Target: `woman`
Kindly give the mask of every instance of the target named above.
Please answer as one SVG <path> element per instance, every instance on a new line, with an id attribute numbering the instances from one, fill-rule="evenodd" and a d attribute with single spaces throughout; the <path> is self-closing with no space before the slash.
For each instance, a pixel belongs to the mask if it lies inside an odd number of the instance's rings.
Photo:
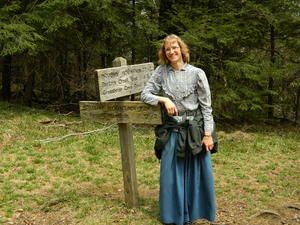
<path id="1" fill-rule="evenodd" d="M 205 73 L 200 69 L 188 64 L 189 60 L 189 51 L 187 45 L 177 35 L 169 35 L 163 41 L 158 53 L 160 66 L 157 67 L 143 90 L 141 97 L 143 101 L 149 104 L 156 105 L 160 103 L 164 106 L 166 117 L 164 124 L 157 127 L 156 132 L 157 138 L 155 148 L 157 157 L 161 159 L 160 174 L 160 195 L 159 197 L 161 222 L 165 224 L 175 224 L 179 225 L 188 224 L 201 218 L 204 218 L 210 221 L 214 221 L 216 212 L 215 206 L 213 178 L 211 160 L 209 152 L 214 149 L 214 122 L 212 114 L 210 88 Z M 158 96 L 161 91 L 163 96 Z"/>

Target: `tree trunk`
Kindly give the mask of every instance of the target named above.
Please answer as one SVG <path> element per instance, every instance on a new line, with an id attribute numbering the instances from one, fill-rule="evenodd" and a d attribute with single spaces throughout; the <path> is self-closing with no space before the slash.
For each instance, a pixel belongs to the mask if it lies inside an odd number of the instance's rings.
<path id="1" fill-rule="evenodd" d="M 132 20 L 132 37 L 131 46 L 132 44 L 131 53 L 131 64 L 135 64 L 136 62 L 136 32 L 137 28 L 136 30 L 136 14 L 135 10 L 136 12 L 135 4 L 136 6 L 136 1 L 134 0 L 132 0 L 132 16 L 131 14 Z"/>
<path id="2" fill-rule="evenodd" d="M 58 76 L 60 76 L 61 85 L 61 89 L 63 93 L 63 97 L 60 101 L 64 102 L 69 100 L 70 92 L 71 92 L 70 81 L 72 79 L 70 73 L 68 73 L 68 54 L 67 50 L 64 50 L 59 52 L 59 56 L 58 59 L 60 60 L 55 63 L 59 66 L 58 67 L 60 72 Z"/>
<path id="3" fill-rule="evenodd" d="M 274 66 L 275 60 L 275 29 L 273 25 L 270 25 L 270 56 L 271 66 Z M 273 94 L 269 94 L 268 96 L 268 100 L 267 102 L 269 106 L 268 113 L 268 118 L 270 119 L 274 117 L 273 99 Z M 270 77 L 269 75 L 268 86 L 268 90 L 272 91 L 274 88 L 274 80 L 271 73 Z"/>
<path id="4" fill-rule="evenodd" d="M 173 25 L 171 20 L 170 19 L 170 13 L 174 13 L 170 10 L 172 10 L 172 7 L 175 2 L 174 0 L 162 0 L 164 1 L 160 1 L 159 14 L 159 24 L 160 30 L 168 34 L 178 34 L 178 29 Z M 163 35 L 161 38 L 162 38 L 165 36 Z"/>
<path id="5" fill-rule="evenodd" d="M 148 57 L 148 62 L 152 62 L 154 61 L 154 57 L 153 57 L 155 54 L 154 48 L 151 46 L 151 44 L 153 41 L 153 35 L 151 34 L 150 36 L 147 44 L 148 48 L 148 55 L 147 59 Z"/>
<path id="6" fill-rule="evenodd" d="M 24 70 L 25 75 L 27 78 L 25 86 L 24 97 L 24 103 L 29 106 L 33 105 L 32 104 L 32 99 L 34 92 L 33 93 L 35 81 L 35 70 L 28 70 L 28 63 L 25 63 Z"/>
<path id="7" fill-rule="evenodd" d="M 84 48 L 81 53 L 81 59 L 82 57 L 81 64 L 82 64 L 81 67 L 81 72 L 80 70 L 81 78 L 81 88 L 82 86 L 81 96 L 83 99 L 87 99 L 87 92 L 86 88 L 87 82 L 87 77 L 86 73 L 88 65 L 88 64 L 87 60 L 88 62 L 87 56 L 88 54 L 86 50 Z"/>
<path id="8" fill-rule="evenodd" d="M 108 50 L 111 48 L 112 44 L 111 44 L 112 42 L 111 37 L 108 37 L 105 41 L 105 43 L 107 51 L 105 55 L 106 59 L 106 63 L 105 68 L 113 67 L 112 66 L 113 57 L 110 51 Z"/>
<path id="9" fill-rule="evenodd" d="M 4 56 L 3 62 L 3 66 L 2 83 L 2 96 L 3 100 L 10 100 L 11 96 L 11 82 L 12 72 L 11 68 L 12 60 L 12 56 L 8 55 L 9 56 Z"/>
<path id="10" fill-rule="evenodd" d="M 132 37 L 131 46 L 132 44 L 131 53 L 131 63 L 132 65 L 136 63 L 136 36 L 137 36 L 136 32 L 137 28 L 136 27 L 136 1 L 134 0 L 132 0 Z M 130 98 L 132 102 L 133 100 L 134 102 L 135 96 L 133 93 Z"/>
<path id="11" fill-rule="evenodd" d="M 295 123 L 298 123 L 300 115 L 299 110 L 300 112 L 300 87 L 298 87 L 298 89 L 296 97 L 295 112 Z"/>

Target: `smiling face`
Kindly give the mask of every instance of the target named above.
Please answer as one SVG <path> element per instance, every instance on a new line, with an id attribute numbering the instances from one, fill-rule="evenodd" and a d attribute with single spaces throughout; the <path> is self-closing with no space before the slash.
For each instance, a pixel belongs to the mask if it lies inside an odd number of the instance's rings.
<path id="1" fill-rule="evenodd" d="M 181 49 L 177 41 L 178 40 L 170 40 L 166 42 L 165 41 L 164 48 L 166 56 L 170 63 L 170 64 L 183 63 L 183 62 L 182 56 Z"/>
<path id="2" fill-rule="evenodd" d="M 159 61 L 157 62 L 161 65 L 165 65 L 172 64 L 172 66 L 176 64 L 190 63 L 189 62 L 190 59 L 188 46 L 186 44 L 181 38 L 176 35 L 172 34 L 166 36 L 161 44 L 159 49 L 158 52 Z"/>

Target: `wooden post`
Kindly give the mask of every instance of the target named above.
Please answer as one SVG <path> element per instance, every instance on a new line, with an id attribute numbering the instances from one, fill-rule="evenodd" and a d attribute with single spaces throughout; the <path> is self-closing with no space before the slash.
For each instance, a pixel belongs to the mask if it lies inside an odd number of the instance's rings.
<path id="1" fill-rule="evenodd" d="M 119 135 L 121 151 L 122 166 L 123 174 L 124 189 L 125 201 L 128 207 L 138 207 L 138 193 L 137 182 L 135 162 L 135 158 L 133 140 L 132 125 L 128 123 L 118 123 L 119 131 Z M 121 57 L 117 57 L 113 62 L 113 67 L 125 66 L 127 63 L 126 59 Z M 129 96 L 128 96 L 117 99 L 124 101 L 129 99 Z"/>
<path id="2" fill-rule="evenodd" d="M 118 123 L 123 175 L 125 202 L 128 207 L 138 207 L 138 193 L 133 140 L 132 123 L 145 124 L 162 124 L 161 108 L 156 106 L 151 106 L 140 101 L 129 101 L 131 95 L 141 92 L 152 74 L 154 69 L 153 63 L 147 63 L 131 65 L 127 65 L 126 59 L 119 57 L 113 61 L 113 68 L 99 69 L 95 71 L 96 84 L 96 88 L 95 92 L 98 93 L 100 101 L 80 101 L 80 113 L 82 120 L 85 120 L 99 122 L 111 122 Z M 113 99 L 118 101 L 108 101 Z"/>

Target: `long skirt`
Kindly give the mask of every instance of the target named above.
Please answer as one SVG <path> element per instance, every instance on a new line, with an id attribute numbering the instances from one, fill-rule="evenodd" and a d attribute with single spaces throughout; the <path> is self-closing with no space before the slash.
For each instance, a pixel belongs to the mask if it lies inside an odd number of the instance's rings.
<path id="1" fill-rule="evenodd" d="M 176 131 L 172 133 L 162 153 L 160 169 L 160 192 L 159 196 L 160 212 L 160 218 L 162 223 L 174 223 L 177 225 L 182 225 L 187 222 L 192 222 L 198 219 L 204 218 L 210 221 L 215 221 L 216 210 L 214 192 L 214 185 L 211 158 L 210 153 L 202 153 L 184 158 L 176 156 L 176 151 L 175 151 L 177 135 Z"/>

